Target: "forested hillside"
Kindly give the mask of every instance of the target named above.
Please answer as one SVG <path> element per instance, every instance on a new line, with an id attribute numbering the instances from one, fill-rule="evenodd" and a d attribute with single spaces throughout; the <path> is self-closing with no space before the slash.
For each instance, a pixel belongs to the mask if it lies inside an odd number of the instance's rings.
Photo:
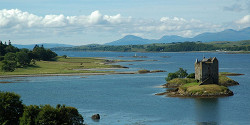
<path id="1" fill-rule="evenodd" d="M 250 51 L 250 40 L 246 40 L 242 41 L 232 42 L 228 41 L 220 42 L 215 42 L 203 43 L 199 41 L 197 42 L 183 42 L 163 43 L 154 44 L 140 45 L 122 45 L 118 46 L 108 45 L 102 45 L 94 44 L 81 46 L 73 47 L 68 47 L 52 48 L 52 50 L 59 51 L 106 51 L 125 52 L 172 52 L 191 51 L 213 51 L 217 50 L 224 51 Z"/>

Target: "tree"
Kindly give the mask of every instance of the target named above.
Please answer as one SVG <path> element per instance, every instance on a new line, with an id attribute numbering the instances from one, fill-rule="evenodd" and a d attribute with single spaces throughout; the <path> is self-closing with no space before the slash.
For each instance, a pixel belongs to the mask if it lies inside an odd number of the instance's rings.
<path id="1" fill-rule="evenodd" d="M 38 60 L 42 60 L 47 61 L 52 59 L 57 56 L 57 54 L 49 49 L 46 50 L 43 46 L 39 47 L 38 45 L 34 45 L 36 46 L 34 47 L 32 52 L 34 57 L 34 59 Z"/>
<path id="2" fill-rule="evenodd" d="M 39 60 L 41 60 L 45 57 L 46 53 L 46 49 L 45 51 L 44 47 L 39 47 L 38 45 L 34 45 L 36 46 L 34 47 L 32 52 L 34 56 L 34 59 Z"/>
<path id="3" fill-rule="evenodd" d="M 16 59 L 19 64 L 21 67 L 26 66 L 30 64 L 31 60 L 29 57 L 28 53 L 23 52 L 21 51 L 22 52 L 17 52 L 16 55 Z"/>
<path id="4" fill-rule="evenodd" d="M 47 49 L 46 52 L 46 57 L 42 60 L 50 60 L 56 57 L 57 55 L 57 54 L 49 49 Z"/>
<path id="5" fill-rule="evenodd" d="M 176 73 L 178 76 L 178 78 L 184 78 L 188 75 L 187 70 L 182 69 L 184 68 L 179 68 L 179 69 Z"/>
<path id="6" fill-rule="evenodd" d="M 20 96 L 14 93 L 8 92 L 0 92 L 0 124 L 3 125 L 18 125 L 19 123 L 19 118 L 21 117 L 23 112 L 23 107 L 24 109 L 21 99 L 20 101 Z"/>
<path id="7" fill-rule="evenodd" d="M 53 107 L 49 105 L 41 106 L 40 111 L 38 114 L 35 122 L 37 123 L 35 124 L 55 125 L 55 124 L 62 125 L 83 125 L 84 120 L 83 119 L 82 115 L 80 114 L 79 113 L 77 109 L 73 107 L 67 107 L 64 105 L 62 106 L 58 104 L 56 108 Z"/>
<path id="8" fill-rule="evenodd" d="M 3 71 L 8 72 L 12 72 L 16 69 L 17 65 L 18 64 L 14 61 L 8 61 L 4 60 L 3 62 L 2 69 Z"/>
<path id="9" fill-rule="evenodd" d="M 170 73 L 169 73 L 167 78 L 166 76 L 166 81 L 169 81 L 175 78 L 178 78 L 178 74 L 174 73 Z"/>
<path id="10" fill-rule="evenodd" d="M 10 52 L 15 53 L 19 51 L 19 49 L 15 47 L 10 44 L 11 45 L 7 45 L 5 48 L 5 52 L 8 53 Z"/>
<path id="11" fill-rule="evenodd" d="M 6 54 L 5 53 L 4 60 L 9 61 L 16 61 L 16 54 L 11 52 L 10 52 Z"/>
<path id="12" fill-rule="evenodd" d="M 25 108 L 23 114 L 23 115 L 20 119 L 20 125 L 36 125 L 36 122 L 35 121 L 37 117 L 39 112 L 40 112 L 40 110 L 39 106 L 33 105 L 29 105 L 31 106 L 25 106 Z"/>
<path id="13" fill-rule="evenodd" d="M 16 55 L 15 53 L 10 53 L 12 52 L 5 54 L 3 62 L 2 69 L 4 71 L 8 71 L 6 72 L 10 71 L 10 72 L 14 71 L 17 66 Z"/>
<path id="14" fill-rule="evenodd" d="M 39 112 L 35 122 L 37 123 L 35 124 L 42 125 L 57 125 L 59 123 L 58 120 L 58 114 L 59 114 L 58 110 L 57 110 L 51 106 L 49 105 L 45 105 L 41 107 L 41 111 Z"/>
<path id="15" fill-rule="evenodd" d="M 59 112 L 59 117 L 60 121 L 59 124 L 63 124 L 78 125 L 83 125 L 84 120 L 83 119 L 83 118 L 76 108 L 72 107 L 66 107 L 65 105 L 61 106 L 62 105 L 57 105 L 57 109 Z"/>

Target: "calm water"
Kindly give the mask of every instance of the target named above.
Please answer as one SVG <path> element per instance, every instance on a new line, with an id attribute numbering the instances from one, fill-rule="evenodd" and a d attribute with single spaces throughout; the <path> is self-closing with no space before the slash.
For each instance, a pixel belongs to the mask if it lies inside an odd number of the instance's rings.
<path id="1" fill-rule="evenodd" d="M 87 76 L 64 76 L 16 78 L 6 79 L 0 79 L 2 81 L 12 81 L 15 83 L 5 84 L 0 84 L 0 91 L 11 91 L 20 94 L 25 105 L 36 104 L 36 105 L 45 104 L 50 104 L 55 106 L 58 103 L 76 107 L 85 118 L 85 123 L 92 125 L 139 125 L 143 124 L 150 125 L 178 125 L 182 124 L 193 125 L 195 124 L 200 125 L 244 125 L 250 124 L 250 54 L 233 54 L 211 53 L 136 53 L 139 56 L 146 56 L 149 58 L 139 58 L 149 61 L 139 62 L 128 62 L 118 63 L 121 65 L 131 67 L 124 71 L 136 71 L 141 69 L 158 70 L 164 70 L 169 71 L 162 73 L 145 74 L 109 75 Z M 202 59 L 203 55 L 207 57 L 218 57 L 220 68 L 220 72 L 229 72 L 242 73 L 246 75 L 230 77 L 241 84 L 230 88 L 236 95 L 229 97 L 211 99 L 173 98 L 161 96 L 156 96 L 153 94 L 165 91 L 165 89 L 156 87 L 165 83 L 165 78 L 168 72 L 174 72 L 180 67 L 187 69 L 189 73 L 194 72 L 194 63 L 196 58 Z M 126 60 L 138 58 L 131 58 L 135 53 L 99 52 L 57 52 L 60 56 L 65 54 L 71 57 L 106 57 L 109 59 L 121 59 Z M 101 116 L 101 120 L 97 122 L 91 120 L 91 114 L 99 113 Z M 168 59 L 163 56 L 170 56 Z"/>

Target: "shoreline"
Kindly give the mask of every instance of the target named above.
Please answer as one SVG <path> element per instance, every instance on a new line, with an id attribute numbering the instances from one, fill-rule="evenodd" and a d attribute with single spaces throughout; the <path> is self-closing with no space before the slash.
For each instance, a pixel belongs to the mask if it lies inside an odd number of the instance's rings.
<path id="1" fill-rule="evenodd" d="M 185 51 L 169 52 L 158 52 L 152 51 L 153 52 L 149 51 L 151 52 L 143 51 L 129 51 L 132 53 L 218 53 L 233 54 L 250 54 L 250 51 L 222 51 L 213 50 L 209 51 Z M 83 51 L 86 52 L 121 52 L 119 51 Z M 71 50 L 55 50 L 58 51 L 73 51 Z M 101 56 L 100 58 L 102 58 Z"/>
<path id="2" fill-rule="evenodd" d="M 95 75 L 103 75 L 118 74 L 140 74 L 137 72 L 109 72 L 105 73 L 74 73 L 58 74 L 35 74 L 19 75 L 4 75 L 0 76 L 0 78 L 6 78 L 21 77 L 40 77 L 55 76 L 80 76 Z"/>
<path id="3" fill-rule="evenodd" d="M 19 75 L 1 75 L 0 78 L 7 78 L 22 77 L 41 77 L 56 76 L 82 76 L 97 75 L 105 75 L 120 74 L 143 74 L 138 72 L 139 71 L 126 71 L 124 72 L 110 72 L 94 73 L 73 73 L 57 74 L 35 74 Z M 152 72 L 146 72 L 149 73 L 157 73 L 157 71 L 153 72 L 155 71 L 150 71 Z"/>

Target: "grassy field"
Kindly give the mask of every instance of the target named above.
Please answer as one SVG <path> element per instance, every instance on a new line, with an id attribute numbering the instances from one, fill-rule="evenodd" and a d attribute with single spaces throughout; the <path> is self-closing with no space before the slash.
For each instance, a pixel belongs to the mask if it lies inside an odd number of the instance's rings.
<path id="1" fill-rule="evenodd" d="M 214 85 L 216 84 L 212 84 L 208 85 L 196 85 L 190 86 L 186 88 L 185 93 L 187 93 L 189 95 L 195 95 L 193 94 L 201 95 L 206 94 L 206 95 L 210 94 L 215 95 L 220 95 L 222 93 L 226 93 L 228 90 L 228 88 L 224 86 Z"/>
<path id="2" fill-rule="evenodd" d="M 92 58 L 85 58 L 71 57 L 65 58 L 61 57 L 57 57 L 56 61 L 36 61 L 36 64 L 32 66 L 22 68 L 18 68 L 13 72 L 2 72 L 4 71 L 0 70 L 0 75 L 21 75 L 40 74 L 58 74 L 77 73 L 91 73 L 104 72 L 108 72 L 106 71 L 101 71 L 83 70 L 85 69 L 89 69 L 93 68 L 97 69 L 106 68 L 121 68 L 121 66 L 117 65 L 109 65 L 105 64 L 108 62 L 104 59 Z M 0 66 L 1 68 L 2 64 L 0 61 Z"/>
<path id="3" fill-rule="evenodd" d="M 173 79 L 167 82 L 169 83 L 166 84 L 164 85 L 168 88 L 175 88 L 179 87 L 188 83 L 194 83 L 197 81 L 195 79 L 187 78 L 177 78 Z"/>

